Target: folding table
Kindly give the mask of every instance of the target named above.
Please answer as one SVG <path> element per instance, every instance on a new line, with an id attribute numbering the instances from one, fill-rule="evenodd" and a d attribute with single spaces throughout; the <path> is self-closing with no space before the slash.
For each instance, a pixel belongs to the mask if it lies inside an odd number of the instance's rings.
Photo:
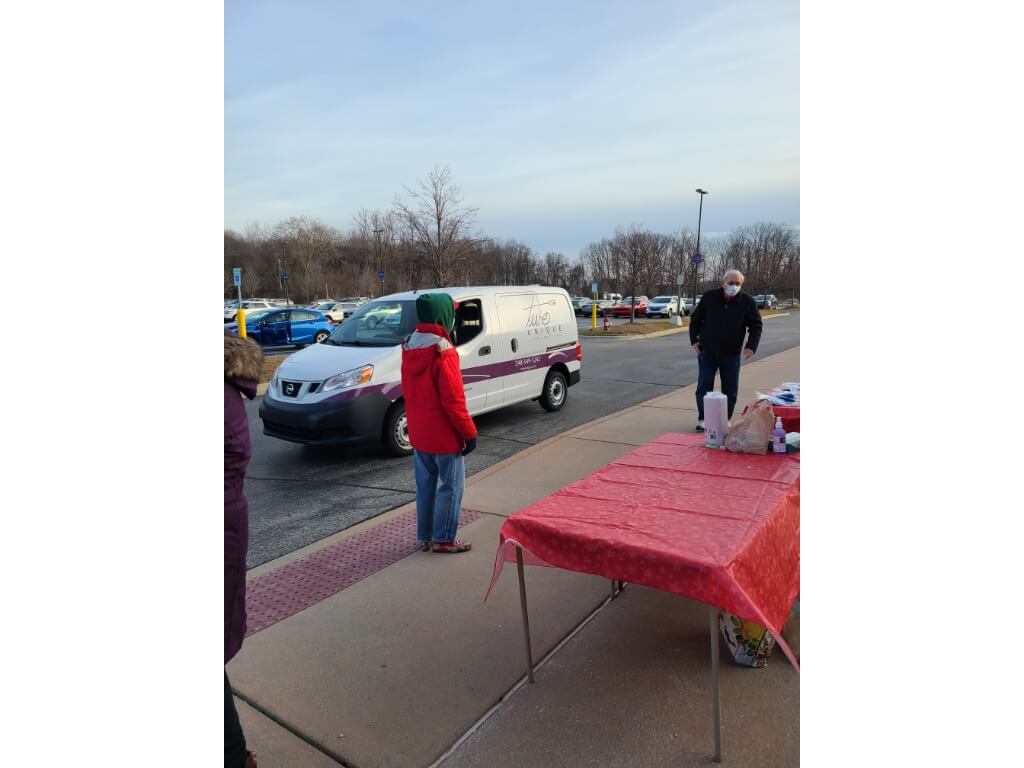
<path id="1" fill-rule="evenodd" d="M 761 456 L 731 453 L 704 447 L 704 436 L 669 433 L 512 515 L 502 527 L 489 593 L 506 562 L 516 561 L 526 647 L 528 680 L 532 683 L 534 666 L 530 637 L 524 571 L 524 564 L 548 566 L 610 578 L 614 597 L 617 584 L 633 583 L 667 591 L 709 604 L 715 761 L 721 761 L 718 616 L 720 609 L 769 628 L 797 671 L 800 666 L 780 633 L 799 592 L 799 453 Z"/>

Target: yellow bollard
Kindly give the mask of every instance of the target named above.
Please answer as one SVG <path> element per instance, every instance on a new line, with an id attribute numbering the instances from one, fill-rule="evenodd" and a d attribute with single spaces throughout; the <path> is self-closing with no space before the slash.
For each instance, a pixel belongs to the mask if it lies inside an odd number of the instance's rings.
<path id="1" fill-rule="evenodd" d="M 242 339 L 247 338 L 245 319 L 245 310 L 240 307 L 236 316 L 236 321 L 238 324 L 238 334 Z"/>
<path id="2" fill-rule="evenodd" d="M 592 306 L 592 329 L 595 330 L 597 329 L 597 301 L 595 296 L 595 300 Z"/>

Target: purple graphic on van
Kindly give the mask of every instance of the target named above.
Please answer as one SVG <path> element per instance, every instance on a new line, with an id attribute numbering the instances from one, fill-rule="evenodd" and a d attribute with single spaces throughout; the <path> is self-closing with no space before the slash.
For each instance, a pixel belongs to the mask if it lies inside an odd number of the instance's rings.
<path id="1" fill-rule="evenodd" d="M 558 363 L 567 363 L 577 360 L 575 344 L 553 351 L 462 370 L 463 383 L 474 383 L 494 378 L 552 366 Z M 349 389 L 327 398 L 319 402 L 329 402 L 353 398 L 380 392 L 393 402 L 402 396 L 401 381 L 384 384 L 372 384 L 353 389 Z"/>

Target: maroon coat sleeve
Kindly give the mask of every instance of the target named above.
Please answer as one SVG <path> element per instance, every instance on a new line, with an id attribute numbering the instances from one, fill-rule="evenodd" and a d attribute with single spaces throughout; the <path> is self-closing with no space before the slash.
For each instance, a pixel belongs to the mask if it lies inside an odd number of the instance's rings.
<path id="1" fill-rule="evenodd" d="M 464 440 L 477 437 L 477 430 L 467 408 L 464 387 L 461 373 L 458 353 L 452 348 L 441 353 L 438 372 L 438 389 L 440 399 L 444 412 L 456 433 Z"/>

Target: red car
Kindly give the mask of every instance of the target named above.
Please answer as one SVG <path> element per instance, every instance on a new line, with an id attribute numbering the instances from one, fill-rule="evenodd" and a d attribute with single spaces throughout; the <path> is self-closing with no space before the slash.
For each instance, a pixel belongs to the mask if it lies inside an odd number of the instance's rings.
<path id="1" fill-rule="evenodd" d="M 629 317 L 633 311 L 632 301 L 632 297 L 627 297 L 612 308 L 612 315 L 616 317 Z M 649 298 L 645 296 L 636 296 L 635 313 L 635 317 L 644 317 Z"/>

